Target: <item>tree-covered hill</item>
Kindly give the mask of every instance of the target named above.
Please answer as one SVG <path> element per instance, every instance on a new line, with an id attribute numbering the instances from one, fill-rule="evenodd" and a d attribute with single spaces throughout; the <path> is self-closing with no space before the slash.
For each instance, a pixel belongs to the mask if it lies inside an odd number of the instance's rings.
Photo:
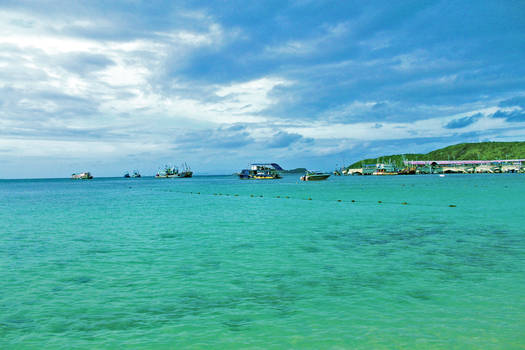
<path id="1" fill-rule="evenodd" d="M 303 173 L 308 169 L 304 168 L 294 168 L 296 169 L 284 170 L 280 172 L 282 173 L 291 174 L 302 173 Z"/>
<path id="2" fill-rule="evenodd" d="M 360 168 L 364 164 L 374 164 L 378 162 L 385 163 L 393 163 L 400 167 L 403 167 L 403 159 L 410 160 L 481 160 L 508 159 L 525 158 L 525 142 L 484 142 L 480 143 L 463 143 L 446 147 L 441 149 L 435 150 L 425 154 L 403 154 L 383 156 L 376 158 L 365 159 L 352 164 L 347 168 Z"/>

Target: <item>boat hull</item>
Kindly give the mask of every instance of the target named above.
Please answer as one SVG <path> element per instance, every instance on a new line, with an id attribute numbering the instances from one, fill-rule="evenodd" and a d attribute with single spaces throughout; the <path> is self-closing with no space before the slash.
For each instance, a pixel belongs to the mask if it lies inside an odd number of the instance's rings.
<path id="1" fill-rule="evenodd" d="M 241 179 L 248 180 L 268 180 L 281 179 L 282 177 L 278 175 L 265 176 L 263 175 L 247 175 L 239 174 L 239 178 Z"/>
<path id="2" fill-rule="evenodd" d="M 164 175 L 160 175 L 158 174 L 154 177 L 157 178 L 191 178 L 193 174 L 191 173 L 193 172 L 185 172 L 183 173 L 174 174 Z"/>

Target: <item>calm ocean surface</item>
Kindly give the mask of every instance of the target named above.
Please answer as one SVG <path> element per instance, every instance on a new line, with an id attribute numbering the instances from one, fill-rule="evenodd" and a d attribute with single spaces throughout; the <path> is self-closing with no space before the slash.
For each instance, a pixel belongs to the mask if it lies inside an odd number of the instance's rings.
<path id="1" fill-rule="evenodd" d="M 389 177 L 332 177 L 324 182 L 299 183 L 297 174 L 274 181 L 242 181 L 231 176 L 184 179 L 134 179 L 112 178 L 77 181 L 67 179 L 45 180 L 0 180 L 0 349 L 358 349 L 525 349 L 525 174 L 490 175 L 405 176 Z"/>

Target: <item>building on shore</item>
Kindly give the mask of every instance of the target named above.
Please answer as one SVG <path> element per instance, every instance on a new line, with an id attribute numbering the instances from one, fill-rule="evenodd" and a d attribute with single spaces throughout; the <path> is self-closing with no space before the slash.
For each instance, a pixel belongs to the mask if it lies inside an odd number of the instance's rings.
<path id="1" fill-rule="evenodd" d="M 389 163 L 365 164 L 360 168 L 351 168 L 347 169 L 342 173 L 345 175 L 401 175 L 424 174 L 444 174 L 461 173 L 465 174 L 482 173 L 525 173 L 525 159 L 511 159 L 509 160 L 443 160 L 433 160 L 415 161 L 403 160 L 405 169 L 399 169 L 394 165 Z"/>
<path id="2" fill-rule="evenodd" d="M 448 160 L 408 161 L 404 161 L 405 167 L 416 167 L 418 173 L 510 173 L 525 172 L 525 159 L 508 159 L 506 160 Z"/>

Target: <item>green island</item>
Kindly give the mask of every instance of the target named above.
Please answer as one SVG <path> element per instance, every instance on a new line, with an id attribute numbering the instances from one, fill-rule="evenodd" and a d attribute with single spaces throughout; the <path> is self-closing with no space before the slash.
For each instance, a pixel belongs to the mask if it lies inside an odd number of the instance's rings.
<path id="1" fill-rule="evenodd" d="M 308 170 L 305 168 L 294 168 L 296 169 L 284 170 L 280 171 L 281 173 L 288 174 L 296 174 L 301 173 L 301 174 L 306 172 Z"/>

